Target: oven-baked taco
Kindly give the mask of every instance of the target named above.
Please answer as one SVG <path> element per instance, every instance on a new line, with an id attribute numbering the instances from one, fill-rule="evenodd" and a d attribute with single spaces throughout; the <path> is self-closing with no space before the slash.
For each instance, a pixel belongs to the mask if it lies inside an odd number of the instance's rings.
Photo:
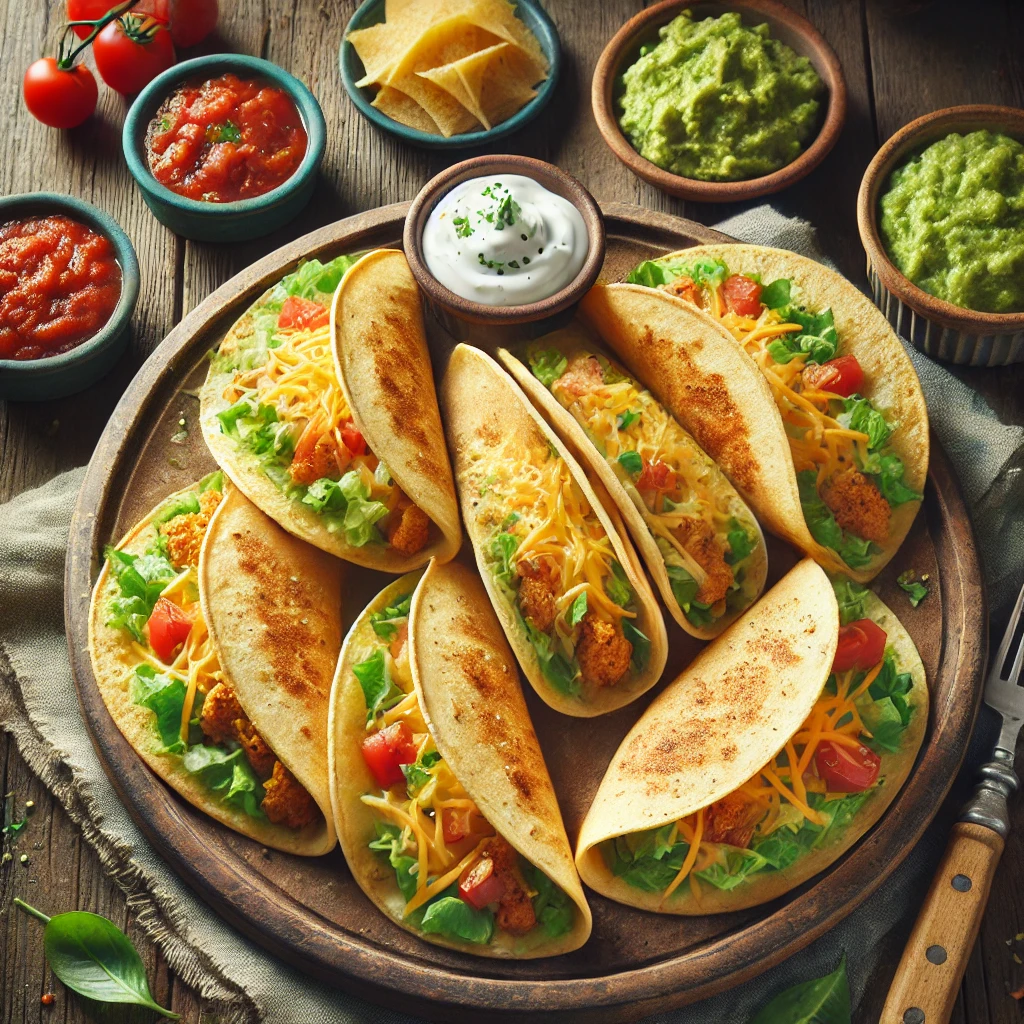
<path id="1" fill-rule="evenodd" d="M 383 571 L 402 572 L 425 564 L 432 557 L 451 558 L 461 541 L 454 488 L 437 405 L 418 292 L 403 253 L 396 250 L 376 250 L 361 257 L 341 256 L 325 265 L 311 259 L 270 289 L 237 321 L 219 345 L 200 398 L 203 435 L 220 466 L 247 497 L 291 533 L 340 558 Z"/>
<path id="2" fill-rule="evenodd" d="M 726 476 L 651 392 L 611 359 L 583 323 L 578 322 L 510 352 L 499 349 L 500 358 L 576 456 L 598 476 L 624 519 L 669 612 L 684 630 L 696 637 L 710 640 L 760 597 L 767 574 L 767 552 L 759 524 Z"/>
<path id="3" fill-rule="evenodd" d="M 106 555 L 92 598 L 89 639 L 94 675 L 112 719 L 146 764 L 185 799 L 222 823 L 264 845 L 297 854 L 318 855 L 332 849 L 336 841 L 327 770 L 327 719 L 330 685 L 341 644 L 341 563 L 291 536 L 262 513 L 217 473 L 165 499 Z"/>
<path id="4" fill-rule="evenodd" d="M 603 485 L 589 478 L 507 372 L 481 351 L 460 344 L 453 352 L 440 390 L 463 515 L 483 580 L 500 621 L 530 683 L 546 703 L 564 713 L 585 718 L 623 707 L 656 683 L 667 659 L 667 642 L 663 618 L 614 505 L 604 505 L 597 492 Z"/>
<path id="5" fill-rule="evenodd" d="M 788 251 L 738 244 L 699 246 L 641 264 L 629 276 L 627 284 L 595 288 L 580 306 L 584 316 L 639 377 L 647 383 L 731 477 L 763 522 L 829 568 L 865 582 L 878 573 L 902 543 L 920 506 L 928 465 L 929 437 L 927 410 L 915 370 L 883 314 L 847 280 L 819 263 Z M 724 357 L 712 328 L 732 341 L 748 360 Z M 764 377 L 774 410 L 765 410 L 764 393 L 749 380 L 752 367 Z M 719 404 L 739 408 L 732 425 L 711 400 L 717 392 Z M 716 445 L 729 449 L 723 459 Z"/>
<path id="6" fill-rule="evenodd" d="M 853 582 L 839 583 L 840 605 L 824 572 L 809 558 L 798 565 L 755 606 L 710 645 L 650 706 L 617 750 L 580 831 L 576 858 L 581 877 L 593 889 L 615 900 L 647 910 L 685 915 L 733 911 L 774 899 L 818 873 L 844 853 L 880 819 L 910 773 L 926 729 L 928 698 L 924 669 L 914 644 L 893 613 L 873 594 Z"/>
<path id="7" fill-rule="evenodd" d="M 513 656 L 476 573 L 458 563 L 432 564 L 424 572 L 410 574 L 392 583 L 374 599 L 347 635 L 334 684 L 330 723 L 331 790 L 342 848 L 357 882 L 379 908 L 402 927 L 428 941 L 482 956 L 520 958 L 555 955 L 580 947 L 591 933 L 591 917 L 575 868 L 552 785 L 525 704 Z"/>

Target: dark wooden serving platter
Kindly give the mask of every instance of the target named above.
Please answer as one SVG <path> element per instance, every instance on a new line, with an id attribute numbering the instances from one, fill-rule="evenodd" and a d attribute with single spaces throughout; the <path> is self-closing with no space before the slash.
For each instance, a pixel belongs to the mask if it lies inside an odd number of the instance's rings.
<path id="1" fill-rule="evenodd" d="M 339 221 L 281 248 L 222 286 L 183 320 L 145 364 L 118 404 L 89 464 L 72 524 L 66 572 L 66 616 L 72 665 L 84 716 L 106 771 L 141 829 L 185 880 L 239 930 L 300 970 L 375 1001 L 433 1019 L 463 1021 L 528 1015 L 535 1022 L 569 1010 L 573 1021 L 626 1021 L 712 995 L 749 978 L 807 945 L 867 898 L 902 860 L 935 814 L 961 762 L 977 711 L 985 653 L 985 602 L 977 553 L 964 503 L 948 461 L 935 440 L 924 507 L 899 554 L 876 581 L 877 592 L 896 610 L 917 643 L 927 669 L 932 701 L 929 729 L 916 770 L 883 820 L 833 868 L 776 902 L 740 913 L 704 918 L 679 918 L 638 912 L 588 893 L 594 916 L 594 935 L 582 950 L 551 960 L 503 962 L 457 954 L 421 942 L 380 915 L 356 886 L 339 851 L 312 861 L 267 850 L 223 828 L 182 801 L 142 764 L 108 715 L 92 674 L 87 647 L 88 604 L 103 544 L 117 539 L 159 499 L 213 468 L 199 430 L 196 390 L 206 375 L 206 353 L 251 300 L 303 258 L 399 244 L 407 204 L 398 204 Z M 671 656 L 662 684 L 628 708 L 595 720 L 569 719 L 550 710 L 527 688 L 530 709 L 556 785 L 571 841 L 617 743 L 657 692 L 689 661 L 700 645 L 668 620 Z M 609 240 L 603 276 L 614 281 L 643 257 L 725 237 L 692 222 L 622 204 L 604 205 Z M 345 617 L 349 623 L 389 577 L 351 568 Z M 931 575 L 932 595 L 913 610 L 894 581 L 910 567 Z M 796 562 L 797 554 L 771 537 L 769 587 Z M 428 318 L 436 370 L 450 340 Z M 187 438 L 178 437 L 180 419 L 186 420 Z"/>

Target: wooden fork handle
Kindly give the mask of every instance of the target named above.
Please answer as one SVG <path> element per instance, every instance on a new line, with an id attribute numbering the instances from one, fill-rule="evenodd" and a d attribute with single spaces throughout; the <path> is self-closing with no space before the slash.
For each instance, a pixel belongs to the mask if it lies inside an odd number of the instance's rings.
<path id="1" fill-rule="evenodd" d="M 916 922 L 900 963 L 880 1019 L 880 1024 L 948 1024 L 988 899 L 995 870 L 1004 847 L 1004 839 L 995 831 L 977 824 L 961 821 L 954 825 L 949 843 Z"/>

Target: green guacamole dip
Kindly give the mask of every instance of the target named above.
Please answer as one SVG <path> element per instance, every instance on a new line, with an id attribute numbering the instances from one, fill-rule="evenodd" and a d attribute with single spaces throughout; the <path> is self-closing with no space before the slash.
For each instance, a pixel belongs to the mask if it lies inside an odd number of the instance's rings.
<path id="1" fill-rule="evenodd" d="M 744 26 L 738 13 L 728 13 L 694 22 L 691 10 L 686 10 L 660 30 L 660 40 L 623 73 L 620 126 L 640 155 L 664 169 L 685 177 L 713 181 L 745 180 L 771 173 L 793 161 L 816 131 L 824 86 L 811 62 L 769 35 L 768 25 Z"/>
<path id="2" fill-rule="evenodd" d="M 964 135 L 953 133 L 932 144 L 893 172 L 880 202 L 880 230 L 887 253 L 900 271 L 923 290 L 959 306 L 977 311 L 997 313 L 1024 312 L 1024 144 L 984 129 Z"/>

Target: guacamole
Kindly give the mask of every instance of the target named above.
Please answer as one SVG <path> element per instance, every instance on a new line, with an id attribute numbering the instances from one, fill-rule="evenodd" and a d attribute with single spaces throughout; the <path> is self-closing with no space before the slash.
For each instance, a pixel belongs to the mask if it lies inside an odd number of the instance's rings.
<path id="1" fill-rule="evenodd" d="M 893 172 L 880 202 L 880 231 L 888 255 L 904 275 L 924 290 L 955 305 L 982 312 L 1001 313 L 1024 312 L 1024 146 L 1017 140 L 984 129 L 964 135 L 953 133 L 933 143 Z"/>
<path id="2" fill-rule="evenodd" d="M 737 12 L 695 21 L 687 9 L 660 30 L 660 41 L 647 50 L 623 73 L 619 124 L 640 155 L 664 169 L 686 177 L 711 181 L 745 180 L 771 173 L 793 161 L 817 129 L 824 86 L 810 61 L 769 35 L 768 25 L 744 26 Z"/>

